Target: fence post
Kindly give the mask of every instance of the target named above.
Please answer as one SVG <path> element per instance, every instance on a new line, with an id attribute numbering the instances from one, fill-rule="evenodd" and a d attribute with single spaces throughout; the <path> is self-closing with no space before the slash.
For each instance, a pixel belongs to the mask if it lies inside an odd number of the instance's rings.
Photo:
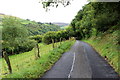
<path id="1" fill-rule="evenodd" d="M 7 64 L 9 72 L 12 73 L 12 69 L 11 65 L 10 60 L 6 52 L 4 51 L 2 51 L 3 57 L 5 60 Z"/>
<path id="2" fill-rule="evenodd" d="M 53 49 L 55 47 L 54 44 L 54 39 L 52 39 L 52 43 Z"/>
<path id="3" fill-rule="evenodd" d="M 65 37 L 63 41 L 66 41 Z"/>
<path id="4" fill-rule="evenodd" d="M 55 48 L 57 48 L 58 47 L 57 40 L 56 38 L 54 44 L 55 42 Z"/>
<path id="5" fill-rule="evenodd" d="M 61 44 L 62 38 L 60 38 L 60 46 Z"/>
<path id="6" fill-rule="evenodd" d="M 37 59 L 37 49 L 35 45 L 34 50 L 35 59 Z"/>
<path id="7" fill-rule="evenodd" d="M 37 57 L 41 58 L 40 57 L 40 53 L 39 55 L 40 52 L 38 43 L 36 44 L 37 50 Z"/>

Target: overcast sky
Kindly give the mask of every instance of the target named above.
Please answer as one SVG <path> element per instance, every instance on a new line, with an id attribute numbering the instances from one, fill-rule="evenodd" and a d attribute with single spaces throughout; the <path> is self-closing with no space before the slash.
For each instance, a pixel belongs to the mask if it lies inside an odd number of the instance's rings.
<path id="1" fill-rule="evenodd" d="M 51 11 L 46 12 L 45 9 L 42 8 L 42 4 L 38 3 L 40 1 L 38 0 L 0 0 L 0 13 L 4 13 L 5 14 L 14 16 L 19 17 L 24 19 L 28 19 L 42 22 L 61 22 L 70 23 L 71 21 L 80 9 L 82 9 L 82 5 L 83 6 L 88 3 L 87 0 L 74 0 L 71 2 L 72 4 L 66 7 L 64 7 L 61 5 L 60 4 L 58 8 L 53 8 L 49 10 Z"/>

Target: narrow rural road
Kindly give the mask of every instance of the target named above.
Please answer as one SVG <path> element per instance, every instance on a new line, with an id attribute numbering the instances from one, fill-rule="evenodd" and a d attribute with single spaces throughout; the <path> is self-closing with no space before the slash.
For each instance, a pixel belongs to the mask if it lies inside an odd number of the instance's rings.
<path id="1" fill-rule="evenodd" d="M 107 62 L 107 61 L 103 60 L 105 59 L 101 57 L 91 46 L 84 42 L 80 41 L 77 40 L 73 46 L 71 48 L 69 52 L 64 53 L 60 59 L 61 60 L 58 60 L 52 68 L 47 72 L 45 74 L 42 78 L 91 78 L 89 79 L 95 78 L 118 78 L 118 75 L 117 74 L 113 69 Z M 116 80 L 118 79 L 114 79 Z"/>

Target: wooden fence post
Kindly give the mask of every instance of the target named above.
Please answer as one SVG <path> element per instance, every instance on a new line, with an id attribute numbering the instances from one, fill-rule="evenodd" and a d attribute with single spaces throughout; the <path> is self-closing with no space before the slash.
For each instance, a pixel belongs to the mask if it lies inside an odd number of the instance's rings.
<path id="1" fill-rule="evenodd" d="M 55 42 L 55 48 L 57 48 L 58 47 L 57 40 L 56 38 L 54 44 Z"/>
<path id="2" fill-rule="evenodd" d="M 37 59 L 37 49 L 35 45 L 34 50 L 35 59 Z"/>
<path id="3" fill-rule="evenodd" d="M 4 51 L 2 51 L 3 57 L 5 60 L 7 64 L 9 72 L 12 73 L 12 69 L 11 65 L 10 60 L 6 52 Z"/>
<path id="4" fill-rule="evenodd" d="M 39 55 L 40 52 L 38 42 L 34 48 L 35 54 L 34 52 L 35 56 L 35 60 L 36 59 L 40 58 L 40 53 Z"/>
<path id="5" fill-rule="evenodd" d="M 37 57 L 41 58 L 40 57 L 40 53 L 39 55 L 40 52 L 38 42 L 36 46 L 37 48 Z"/>
<path id="6" fill-rule="evenodd" d="M 60 38 L 60 46 L 61 44 L 62 38 Z"/>
<path id="7" fill-rule="evenodd" d="M 52 39 L 52 43 L 53 49 L 55 47 L 54 44 L 54 39 Z"/>
<path id="8" fill-rule="evenodd" d="M 63 41 L 66 41 L 65 37 Z"/>

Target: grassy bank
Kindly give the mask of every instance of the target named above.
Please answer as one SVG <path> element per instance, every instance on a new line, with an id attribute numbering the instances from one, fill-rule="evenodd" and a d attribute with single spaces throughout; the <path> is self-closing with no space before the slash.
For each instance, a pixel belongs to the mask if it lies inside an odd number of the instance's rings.
<path id="1" fill-rule="evenodd" d="M 119 41 L 120 37 L 119 34 L 120 36 L 119 31 L 120 30 L 116 31 L 110 34 L 102 34 L 101 36 L 97 37 L 95 37 L 95 36 L 88 39 L 89 40 L 83 40 L 86 42 L 92 45 L 97 51 L 98 52 L 99 52 L 101 56 L 103 56 L 106 60 L 107 58 L 107 60 L 110 64 L 115 70 L 117 72 L 120 74 L 120 68 L 119 70 L 120 66 L 119 63 L 120 65 L 120 46 Z"/>
<path id="2" fill-rule="evenodd" d="M 13 73 L 11 74 L 5 74 L 8 73 L 7 66 L 4 60 L 5 59 L 0 59 L 0 62 L 2 62 L 2 65 L 0 69 L 2 69 L 2 75 L 0 75 L 4 78 L 38 78 L 42 76 L 46 71 L 50 69 L 55 62 L 61 57 L 62 53 L 63 53 L 71 47 L 71 45 L 75 42 L 73 41 L 64 41 L 66 42 L 62 42 L 61 46 L 60 43 L 56 43 L 55 45 L 59 45 L 59 47 L 53 49 L 52 46 L 52 44 L 48 45 L 43 44 L 39 44 L 40 48 L 41 58 L 40 58 L 36 60 L 35 59 L 34 54 L 34 50 L 27 52 L 21 54 L 15 55 L 10 56 L 11 66 L 12 64 Z"/>

